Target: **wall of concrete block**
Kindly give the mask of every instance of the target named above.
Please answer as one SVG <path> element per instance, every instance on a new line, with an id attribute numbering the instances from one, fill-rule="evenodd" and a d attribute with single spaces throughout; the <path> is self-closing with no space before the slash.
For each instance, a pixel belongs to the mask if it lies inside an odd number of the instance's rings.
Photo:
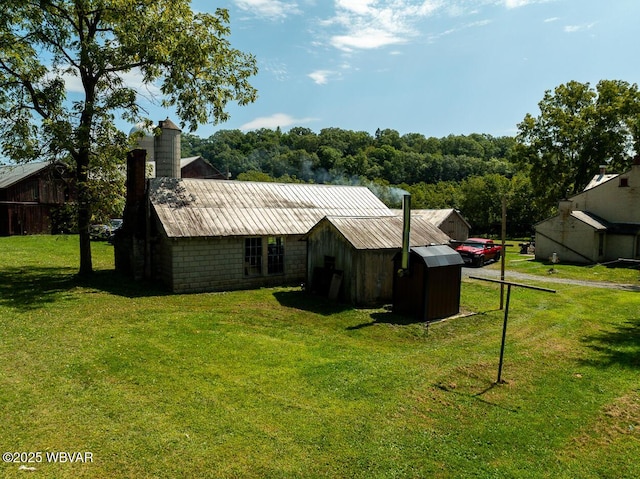
<path id="1" fill-rule="evenodd" d="M 300 236 L 287 236 L 285 240 L 285 262 L 284 273 L 268 275 L 266 271 L 266 259 L 263 265 L 263 274 L 258 276 L 246 276 L 244 265 L 245 237 L 163 239 L 167 243 L 157 250 L 163 255 L 163 265 L 170 256 L 170 265 L 165 266 L 162 270 L 171 270 L 170 280 L 166 274 L 162 275 L 164 281 L 171 290 L 179 293 L 244 289 L 302 283 L 306 276 L 306 243 L 299 240 Z M 267 238 L 263 236 L 263 248 L 266 252 Z"/>

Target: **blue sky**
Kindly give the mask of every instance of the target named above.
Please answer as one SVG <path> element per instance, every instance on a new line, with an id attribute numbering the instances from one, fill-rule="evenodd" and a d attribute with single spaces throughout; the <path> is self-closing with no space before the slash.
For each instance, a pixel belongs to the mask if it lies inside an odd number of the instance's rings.
<path id="1" fill-rule="evenodd" d="M 537 105 L 545 91 L 572 80 L 594 84 L 605 78 L 640 83 L 640 63 L 638 59 L 640 8 L 639 0 L 215 0 L 192 0 L 193 10 L 212 12 L 217 6 L 229 9 L 232 46 L 256 56 L 260 72 L 251 82 L 258 90 L 259 100 L 247 106 L 228 105 L 231 118 L 227 123 L 203 125 L 195 133 L 204 138 L 221 129 L 239 129 L 245 131 L 261 128 L 303 126 L 317 132 L 329 126 L 372 133 L 378 128 L 392 128 L 403 134 L 412 132 L 438 137 L 454 134 L 486 133 L 496 136 L 513 135 L 526 113 L 539 114 Z M 153 121 L 168 117 L 178 120 L 174 113 L 153 107 L 150 111 Z"/>

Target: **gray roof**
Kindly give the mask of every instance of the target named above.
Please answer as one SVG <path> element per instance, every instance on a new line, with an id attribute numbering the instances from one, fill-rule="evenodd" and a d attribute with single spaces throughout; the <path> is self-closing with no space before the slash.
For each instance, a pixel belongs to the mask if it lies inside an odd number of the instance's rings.
<path id="1" fill-rule="evenodd" d="M 418 217 L 418 216 L 423 218 L 435 225 L 440 226 L 448 218 L 452 215 L 457 215 L 469 228 L 470 226 L 466 219 L 455 209 L 449 208 L 447 209 L 412 209 L 411 214 L 412 218 Z M 403 214 L 403 210 L 393 210 L 399 215 Z"/>
<path id="2" fill-rule="evenodd" d="M 365 187 L 284 183 L 270 183 L 218 180 L 157 178 L 150 181 L 150 201 L 167 235 L 174 238 L 185 237 L 208 237 L 270 235 L 303 235 L 325 216 L 393 216 L 392 212 L 369 190 Z"/>
<path id="3" fill-rule="evenodd" d="M 571 216 L 597 230 L 607 230 L 610 224 L 601 218 L 591 213 L 585 211 L 575 210 L 571 212 Z"/>
<path id="4" fill-rule="evenodd" d="M 619 176 L 619 174 L 608 174 L 600 173 L 602 174 L 595 175 L 590 182 L 586 186 L 583 191 L 586 191 L 593 188 L 598 186 L 606 182 Z"/>
<path id="5" fill-rule="evenodd" d="M 420 256 L 428 267 L 438 267 L 465 264 L 460 254 L 450 247 L 448 246 L 429 246 L 425 247 L 412 247 L 410 251 Z"/>
<path id="6" fill-rule="evenodd" d="M 326 221 L 333 225 L 338 231 L 355 249 L 364 250 L 389 249 L 398 249 L 402 247 L 403 225 L 403 219 L 397 216 L 389 217 L 326 217 L 317 226 Z M 410 245 L 421 246 L 432 244 L 447 244 L 451 239 L 433 224 L 421 218 L 412 218 L 410 225 Z M 306 235 L 312 234 L 313 230 Z"/>
<path id="7" fill-rule="evenodd" d="M 34 175 L 50 166 L 52 163 L 44 162 L 34 162 L 30 163 L 13 165 L 0 165 L 0 189 L 9 187 L 17 183 L 30 176 Z"/>

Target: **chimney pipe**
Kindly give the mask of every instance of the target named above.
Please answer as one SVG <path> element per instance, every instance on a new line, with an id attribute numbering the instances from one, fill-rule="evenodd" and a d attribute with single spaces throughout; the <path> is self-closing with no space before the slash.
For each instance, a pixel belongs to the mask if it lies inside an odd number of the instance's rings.
<path id="1" fill-rule="evenodd" d="M 408 270 L 409 266 L 409 259 L 410 237 L 410 220 L 411 198 L 411 194 L 405 194 L 403 197 L 403 225 L 402 248 L 402 259 L 401 266 L 402 270 Z"/>

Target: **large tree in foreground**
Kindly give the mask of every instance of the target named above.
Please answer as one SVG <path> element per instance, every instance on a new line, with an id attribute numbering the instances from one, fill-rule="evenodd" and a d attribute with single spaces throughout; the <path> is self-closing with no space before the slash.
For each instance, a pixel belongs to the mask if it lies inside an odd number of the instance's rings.
<path id="1" fill-rule="evenodd" d="M 602 163 L 617 171 L 627 168 L 631 157 L 640 152 L 640 95 L 637 85 L 617 80 L 601 80 L 594 89 L 587 83 L 573 81 L 556 87 L 553 92 L 547 91 L 539 104 L 540 114 L 537 118 L 528 113 L 519 125 L 515 160 L 523 166 L 529 166 L 532 182 L 538 193 L 549 204 L 554 203 L 563 196 L 575 194 L 583 189 Z"/>
<path id="2" fill-rule="evenodd" d="M 231 47 L 226 37 L 230 34 L 228 12 L 221 8 L 213 14 L 193 13 L 189 0 L 3 0 L 0 12 L 0 140 L 4 155 L 20 162 L 38 158 L 70 159 L 74 168 L 78 199 L 78 224 L 80 239 L 80 275 L 92 272 L 91 248 L 89 236 L 92 202 L 91 179 L 103 175 L 100 170 L 122 160 L 128 138 L 112 125 L 117 114 L 133 124 L 146 119 L 137 91 L 125 82 L 125 75 L 136 73 L 164 105 L 174 107 L 182 125 L 192 131 L 201 123 L 227 120 L 226 106 L 229 101 L 245 104 L 256 100 L 256 90 L 249 84 L 249 78 L 257 73 L 255 58 Z M 82 94 L 68 94 L 68 82 L 80 83 Z"/>

